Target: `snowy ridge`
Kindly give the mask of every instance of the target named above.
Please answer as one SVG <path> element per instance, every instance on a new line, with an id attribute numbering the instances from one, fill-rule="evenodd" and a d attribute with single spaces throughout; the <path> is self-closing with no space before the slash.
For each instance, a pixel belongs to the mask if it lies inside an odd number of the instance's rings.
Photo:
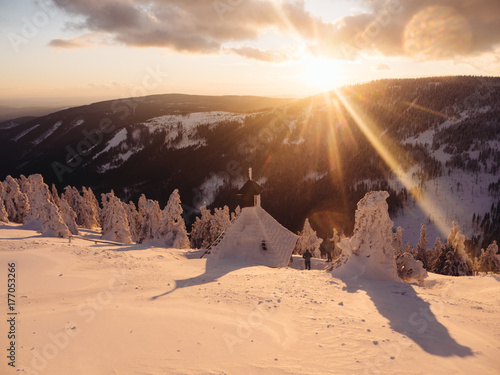
<path id="1" fill-rule="evenodd" d="M 252 116 L 245 114 L 237 114 L 219 111 L 213 112 L 197 112 L 184 115 L 169 115 L 153 118 L 140 124 L 146 127 L 151 134 L 156 133 L 162 130 L 166 132 L 165 143 L 172 149 L 181 149 L 193 146 L 198 147 L 206 145 L 206 140 L 202 138 L 197 138 L 196 133 L 197 127 L 201 125 L 212 125 L 227 121 L 235 121 L 242 124 L 247 116 Z"/>

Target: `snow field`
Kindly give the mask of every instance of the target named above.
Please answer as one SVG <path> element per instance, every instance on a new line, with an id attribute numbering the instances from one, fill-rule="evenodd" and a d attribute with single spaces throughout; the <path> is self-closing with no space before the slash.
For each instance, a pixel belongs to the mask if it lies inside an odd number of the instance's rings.
<path id="1" fill-rule="evenodd" d="M 457 278 L 431 274 L 422 286 L 391 281 L 377 281 L 345 276 L 341 280 L 322 270 L 305 271 L 289 268 L 248 267 L 229 260 L 200 259 L 201 251 L 158 248 L 145 245 L 111 246 L 73 239 L 72 244 L 65 239 L 42 237 L 35 232 L 10 224 L 0 226 L 0 263 L 17 262 L 18 284 L 17 308 L 19 312 L 18 369 L 10 369 L 4 360 L 0 364 L 2 374 L 24 373 L 29 374 L 279 374 L 422 374 L 426 373 L 455 374 L 497 374 L 500 367 L 500 328 L 498 322 L 500 310 L 499 276 L 463 277 Z M 293 267 L 303 267 L 301 258 L 294 257 Z M 6 267 L 1 266 L 0 278 L 5 279 Z M 6 346 L 6 336 L 1 334 L 0 345 Z"/>

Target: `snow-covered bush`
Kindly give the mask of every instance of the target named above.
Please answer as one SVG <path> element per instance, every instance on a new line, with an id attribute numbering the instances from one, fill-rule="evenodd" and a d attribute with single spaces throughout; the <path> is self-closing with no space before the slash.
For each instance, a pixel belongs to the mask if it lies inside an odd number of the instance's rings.
<path id="1" fill-rule="evenodd" d="M 296 254 L 303 255 L 308 249 L 314 257 L 320 258 L 320 251 L 319 249 L 322 242 L 322 238 L 318 238 L 316 231 L 313 230 L 310 224 L 308 219 L 306 217 L 302 231 L 299 232 L 299 237 L 294 248 L 293 253 Z"/>
<path id="2" fill-rule="evenodd" d="M 486 250 L 481 249 L 481 253 L 478 262 L 478 271 L 485 272 L 491 272 L 496 273 L 500 272 L 500 255 L 498 255 L 498 246 L 495 240 L 491 243 Z"/>
<path id="3" fill-rule="evenodd" d="M 333 269 L 333 274 L 339 277 L 349 277 L 362 276 L 370 279 L 383 280 L 400 280 L 397 271 L 393 241 L 393 222 L 389 219 L 387 199 L 390 195 L 385 191 L 373 191 L 368 193 L 358 202 L 355 217 L 355 225 L 353 237 L 340 241 L 339 246 L 342 250 L 342 255 L 339 261 L 334 265 L 338 268 Z"/>
<path id="4" fill-rule="evenodd" d="M 413 255 L 408 253 L 403 253 L 396 258 L 397 269 L 398 271 L 398 276 L 403 280 L 407 282 L 416 282 L 421 285 L 423 285 L 424 279 L 428 276 L 427 272 L 423 266 L 422 262 L 414 259 Z"/>
<path id="5" fill-rule="evenodd" d="M 469 258 L 465 251 L 465 237 L 461 232 L 457 222 L 453 222 L 453 226 L 448 237 L 448 242 L 444 245 L 434 261 L 432 268 L 433 272 L 445 275 L 456 276 L 472 276 L 473 263 Z"/>
<path id="6" fill-rule="evenodd" d="M 112 190 L 110 193 L 102 194 L 102 206 L 103 206 L 101 214 L 102 222 L 102 238 L 107 240 L 130 244 L 132 241 L 127 218 L 127 215 L 120 199 L 116 197 Z"/>
<path id="7" fill-rule="evenodd" d="M 158 232 L 161 215 L 162 212 L 159 205 L 157 201 L 154 201 L 146 198 L 144 194 L 142 194 L 139 200 L 138 204 L 139 226 L 140 224 L 139 235 L 139 242 L 141 243 L 150 241 L 155 239 Z"/>
<path id="8" fill-rule="evenodd" d="M 4 183 L 4 189 L 3 198 L 8 216 L 9 220 L 16 223 L 24 223 L 25 218 L 29 211 L 30 206 L 28 198 L 26 194 L 22 193 L 18 184 L 16 180 L 9 175 L 6 179 Z"/>
<path id="9" fill-rule="evenodd" d="M 182 210 L 181 201 L 178 190 L 176 188 L 171 195 L 161 215 L 159 223 L 159 228 L 156 237 L 164 246 L 178 248 L 189 248 L 189 240 L 188 238 L 184 220 L 182 216 L 183 208 Z"/>

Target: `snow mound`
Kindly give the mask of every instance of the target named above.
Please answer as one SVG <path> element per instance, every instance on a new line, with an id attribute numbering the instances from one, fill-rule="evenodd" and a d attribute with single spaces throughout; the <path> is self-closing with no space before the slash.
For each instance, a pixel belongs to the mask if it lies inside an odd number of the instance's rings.
<path id="1" fill-rule="evenodd" d="M 415 282 L 421 285 L 424 285 L 424 279 L 428 277 L 427 271 L 425 270 L 421 261 L 419 260 L 415 260 L 412 254 L 404 253 L 397 258 L 398 273 L 401 279 L 407 282 L 411 283 Z"/>
<path id="2" fill-rule="evenodd" d="M 358 202 L 355 217 L 355 225 L 353 237 L 342 240 L 338 245 L 342 250 L 342 256 L 338 263 L 339 266 L 332 271 L 334 277 L 344 278 L 361 277 L 382 281 L 389 280 L 399 281 L 395 259 L 394 248 L 392 244 L 393 236 L 392 230 L 393 224 L 389 217 L 387 199 L 390 195 L 385 191 L 373 191 L 368 193 Z"/>

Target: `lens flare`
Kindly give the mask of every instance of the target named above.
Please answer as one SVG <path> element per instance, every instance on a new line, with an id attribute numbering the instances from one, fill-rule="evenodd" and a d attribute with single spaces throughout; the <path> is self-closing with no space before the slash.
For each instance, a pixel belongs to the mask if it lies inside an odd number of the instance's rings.
<path id="1" fill-rule="evenodd" d="M 452 7 L 438 6 L 432 6 L 426 8 L 415 15 L 406 26 L 404 33 L 404 47 L 407 52 L 419 60 L 434 59 L 443 59 L 453 57 L 453 56 L 466 54 L 470 47 L 472 36 L 470 25 L 466 19 Z"/>

